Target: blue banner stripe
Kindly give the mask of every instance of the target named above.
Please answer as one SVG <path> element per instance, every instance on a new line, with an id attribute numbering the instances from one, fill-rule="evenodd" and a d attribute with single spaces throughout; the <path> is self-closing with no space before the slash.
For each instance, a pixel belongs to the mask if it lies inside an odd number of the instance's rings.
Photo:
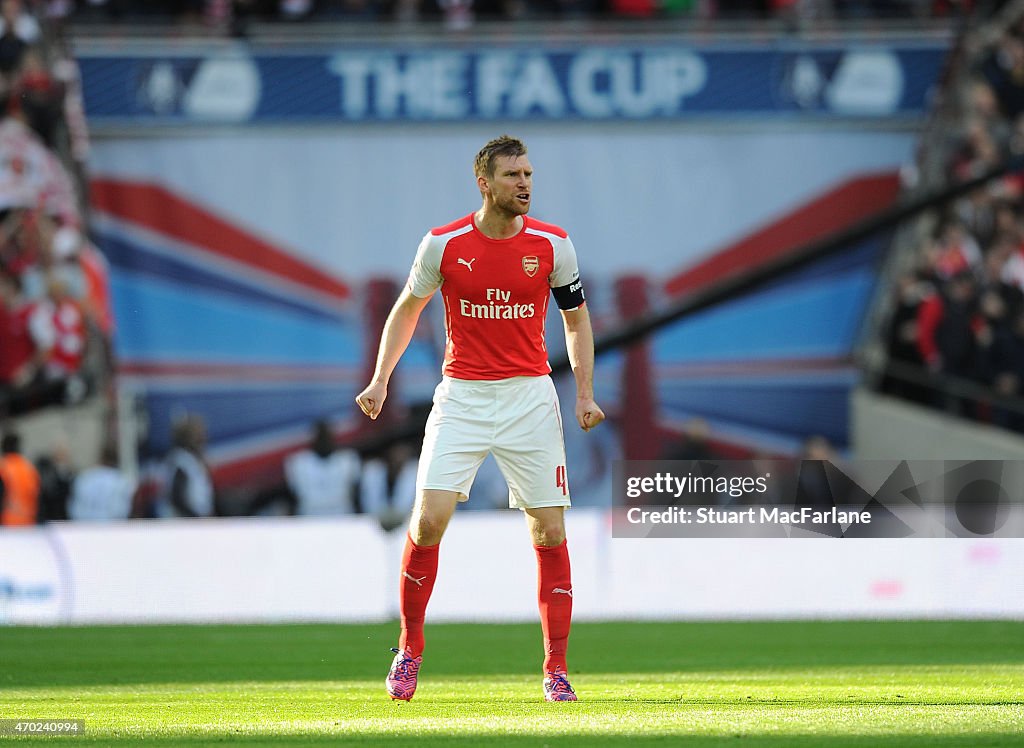
<path id="1" fill-rule="evenodd" d="M 151 276 L 200 289 L 237 297 L 245 302 L 258 304 L 265 307 L 278 307 L 290 313 L 298 313 L 325 322 L 336 324 L 343 320 L 338 315 L 314 304 L 309 304 L 245 282 L 237 277 L 229 277 L 214 269 L 206 269 L 185 260 L 150 251 L 144 246 L 118 237 L 112 234 L 100 231 L 95 234 L 97 243 L 114 268 L 131 274 Z"/>
<path id="2" fill-rule="evenodd" d="M 760 294 L 699 314 L 668 329 L 654 338 L 654 358 L 657 363 L 706 362 L 765 358 L 833 358 L 849 354 L 860 323 L 862 311 L 874 285 L 873 275 L 863 271 L 848 274 L 827 284 L 796 286 Z"/>
<path id="3" fill-rule="evenodd" d="M 699 383 L 691 387 L 676 385 L 658 390 L 658 399 L 666 418 L 686 418 L 696 414 L 712 419 L 722 419 L 741 426 L 759 429 L 800 439 L 810 434 L 821 434 L 838 446 L 846 445 L 848 426 L 848 394 L 856 375 L 851 373 L 842 381 L 801 382 L 794 384 L 778 384 L 764 383 L 748 386 L 742 383 L 717 383 L 712 390 Z"/>
<path id="4" fill-rule="evenodd" d="M 112 274 L 112 287 L 117 325 L 116 345 L 120 356 L 135 360 L 229 363 L 330 365 L 353 366 L 361 362 L 364 330 L 356 322 L 316 317 L 277 307 L 261 307 L 239 296 L 198 289 L 116 269 Z"/>
<path id="5" fill-rule="evenodd" d="M 739 360 L 803 358 L 840 358 L 851 353 L 876 281 L 874 267 L 883 247 L 883 240 L 866 241 L 841 254 L 825 259 L 767 285 L 764 289 L 697 314 L 668 327 L 654 338 L 654 360 L 658 363 L 696 363 Z"/>

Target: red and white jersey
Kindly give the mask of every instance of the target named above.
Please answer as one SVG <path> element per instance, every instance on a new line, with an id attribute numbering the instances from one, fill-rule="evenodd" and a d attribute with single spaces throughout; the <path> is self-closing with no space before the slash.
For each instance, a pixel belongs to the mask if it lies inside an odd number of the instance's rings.
<path id="1" fill-rule="evenodd" d="M 465 380 L 493 380 L 519 376 L 540 376 L 550 372 L 545 339 L 546 312 L 552 288 L 572 290 L 575 294 L 572 309 L 583 303 L 575 250 L 564 229 L 524 216 L 523 229 L 515 236 L 502 240 L 489 238 L 476 227 L 471 214 L 448 225 L 430 230 L 421 243 L 408 280 L 409 292 L 424 299 L 440 288 L 445 307 L 446 343 L 443 375 Z"/>
<path id="2" fill-rule="evenodd" d="M 23 208 L 38 208 L 52 173 L 51 155 L 41 139 L 29 128 L 18 120 L 8 118 L 0 122 L 0 209 Z"/>
<path id="3" fill-rule="evenodd" d="M 38 351 L 48 350 L 54 345 L 55 333 L 49 308 L 45 305 L 32 302 L 22 304 L 14 309 L 9 309 L 0 301 L 0 339 L 3 343 L 0 347 L 0 384 L 12 384 L 15 377 L 24 366 L 32 361 Z"/>
<path id="4" fill-rule="evenodd" d="M 54 305 L 52 312 L 53 327 L 56 333 L 55 340 L 48 363 L 48 369 L 54 376 L 67 376 L 78 372 L 84 356 L 87 332 L 84 318 L 77 303 L 66 298 Z"/>

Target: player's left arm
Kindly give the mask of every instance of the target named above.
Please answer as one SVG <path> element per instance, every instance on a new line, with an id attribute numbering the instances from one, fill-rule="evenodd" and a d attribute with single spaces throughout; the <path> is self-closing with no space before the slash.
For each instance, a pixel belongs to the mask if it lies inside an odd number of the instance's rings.
<path id="1" fill-rule="evenodd" d="M 605 415 L 594 399 L 593 385 L 594 353 L 593 333 L 588 311 L 585 305 L 585 295 L 579 273 L 575 249 L 567 235 L 552 241 L 553 251 L 553 268 L 548 280 L 555 300 L 563 317 L 568 355 L 576 379 L 577 393 L 575 413 L 578 424 L 584 431 L 588 431 L 604 420 Z"/>
<path id="2" fill-rule="evenodd" d="M 561 311 L 564 323 L 568 355 L 575 376 L 577 393 L 575 409 L 575 415 L 580 428 L 587 432 L 605 420 L 605 415 L 594 399 L 593 382 L 594 360 L 594 344 L 593 333 L 588 311 L 584 304 L 574 309 Z"/>

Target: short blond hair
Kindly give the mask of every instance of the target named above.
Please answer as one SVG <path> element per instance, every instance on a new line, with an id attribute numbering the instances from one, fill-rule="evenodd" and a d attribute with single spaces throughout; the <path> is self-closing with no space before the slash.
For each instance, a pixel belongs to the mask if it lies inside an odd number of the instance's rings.
<path id="1" fill-rule="evenodd" d="M 497 158 L 502 156 L 515 158 L 526 155 L 528 149 L 521 140 L 506 134 L 491 140 L 479 151 L 474 162 L 474 176 L 489 178 L 493 176 L 495 168 L 495 162 Z"/>

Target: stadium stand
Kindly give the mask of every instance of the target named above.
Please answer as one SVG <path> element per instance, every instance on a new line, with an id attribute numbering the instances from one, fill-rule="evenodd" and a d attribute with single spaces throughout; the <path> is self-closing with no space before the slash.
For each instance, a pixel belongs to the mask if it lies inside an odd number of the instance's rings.
<path id="1" fill-rule="evenodd" d="M 98 412 L 102 409 L 103 387 L 110 374 L 109 351 L 113 325 L 106 261 L 88 237 L 83 175 L 89 147 L 78 69 L 57 28 L 17 0 L 0 2 L 0 290 L 0 426 L 6 431 L 20 430 L 33 447 L 58 442 L 57 435 L 68 430 L 62 419 L 40 416 L 44 409 L 71 412 L 80 405 Z M 35 519 L 64 517 L 63 500 L 49 479 Z M 54 478 L 50 455 L 40 456 L 45 478 Z M 54 456 L 58 464 L 67 465 L 62 448 Z M 60 483 L 71 480 L 62 466 Z"/>
<path id="2" fill-rule="evenodd" d="M 164 0 L 142 4 L 119 0 L 92 0 L 75 3 L 65 1 L 48 3 L 49 13 L 85 23 L 160 24 L 171 22 L 204 25 L 211 29 L 243 34 L 251 23 L 297 24 L 441 20 L 451 29 L 467 29 L 475 20 L 592 19 L 692 19 L 702 21 L 778 22 L 783 28 L 798 28 L 835 22 L 938 18 L 961 14 L 972 7 L 972 0 L 733 0 L 502 0 Z"/>
<path id="3" fill-rule="evenodd" d="M 1020 408 L 1024 373 L 1024 179 L 1018 165 L 1009 173 L 981 185 L 946 206 L 923 213 L 903 237 L 894 254 L 893 266 L 900 268 L 891 287 L 887 323 L 882 331 L 889 361 L 878 387 L 883 392 L 1017 432 L 1024 431 L 1024 410 Z M 1024 71 L 1024 16 L 1019 9 L 999 22 L 978 28 L 966 39 L 959 64 L 953 68 L 945 102 L 929 135 L 923 140 L 920 186 L 924 188 L 960 183 L 980 176 L 1024 153 L 1024 105 L 1019 78 Z"/>

